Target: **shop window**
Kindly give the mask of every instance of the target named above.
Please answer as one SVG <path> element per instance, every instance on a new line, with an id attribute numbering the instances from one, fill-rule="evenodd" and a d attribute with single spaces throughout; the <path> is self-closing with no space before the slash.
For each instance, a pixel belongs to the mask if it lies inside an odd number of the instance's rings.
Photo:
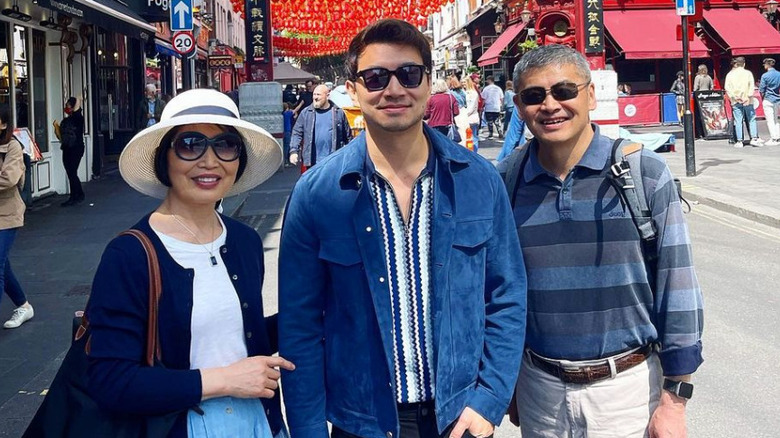
<path id="1" fill-rule="evenodd" d="M 42 153 L 43 152 L 48 152 L 49 148 L 48 139 L 47 91 L 45 74 L 46 70 L 46 36 L 45 32 L 38 30 L 32 30 L 32 81 L 33 103 L 34 125 L 34 137 Z"/>
<path id="2" fill-rule="evenodd" d="M 28 40 L 27 31 L 24 27 L 18 26 L 14 26 L 14 32 L 13 36 L 14 46 L 13 55 L 14 59 L 13 68 L 14 72 L 16 127 L 29 127 L 30 113 L 29 102 L 30 104 L 30 93 L 28 69 L 29 65 L 28 54 Z"/>
<path id="3" fill-rule="evenodd" d="M 9 65 L 8 28 L 7 22 L 0 22 L 0 104 L 9 105 L 11 104 L 10 94 L 11 90 L 11 69 Z"/>

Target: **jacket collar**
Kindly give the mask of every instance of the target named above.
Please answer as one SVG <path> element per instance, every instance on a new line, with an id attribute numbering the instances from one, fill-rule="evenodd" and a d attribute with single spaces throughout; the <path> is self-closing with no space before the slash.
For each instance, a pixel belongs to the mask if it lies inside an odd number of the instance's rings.
<path id="1" fill-rule="evenodd" d="M 468 166 L 469 162 L 468 151 L 464 148 L 452 142 L 442 134 L 423 124 L 423 131 L 438 162 L 443 165 L 452 172 L 456 172 Z M 369 171 L 366 166 L 367 152 L 366 136 L 364 132 L 353 140 L 343 151 L 345 155 L 343 164 L 339 179 L 342 188 L 345 183 L 360 181 L 360 177 L 368 175 Z M 359 188 L 360 183 L 357 183 L 355 188 Z"/>

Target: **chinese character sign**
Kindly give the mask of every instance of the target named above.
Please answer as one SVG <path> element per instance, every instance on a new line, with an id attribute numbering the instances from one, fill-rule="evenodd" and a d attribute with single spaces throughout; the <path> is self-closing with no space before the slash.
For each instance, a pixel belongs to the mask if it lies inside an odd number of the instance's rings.
<path id="1" fill-rule="evenodd" d="M 603 7 L 602 0 L 583 0 L 585 6 L 584 10 L 585 50 L 586 53 L 601 53 L 604 49 L 604 36 L 603 13 Z"/>
<path id="2" fill-rule="evenodd" d="M 271 50 L 270 23 L 270 12 L 268 0 L 245 0 L 246 22 L 246 63 L 249 67 L 249 81 L 262 81 L 271 80 L 273 62 Z M 266 74 L 261 74 L 260 70 L 264 70 Z"/>

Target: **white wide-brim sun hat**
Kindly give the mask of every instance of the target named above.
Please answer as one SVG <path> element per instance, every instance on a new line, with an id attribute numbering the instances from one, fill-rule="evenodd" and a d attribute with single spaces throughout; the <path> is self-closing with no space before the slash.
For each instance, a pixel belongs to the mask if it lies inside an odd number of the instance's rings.
<path id="1" fill-rule="evenodd" d="M 184 125 L 205 123 L 234 127 L 243 138 L 247 156 L 247 162 L 244 172 L 225 196 L 237 195 L 253 188 L 270 178 L 282 164 L 283 154 L 280 145 L 267 131 L 252 123 L 240 119 L 239 111 L 232 99 L 224 94 L 212 89 L 192 89 L 175 96 L 165 107 L 158 123 L 144 129 L 133 137 L 120 155 L 119 164 L 120 173 L 125 181 L 136 190 L 151 197 L 162 199 L 166 197 L 169 188 L 161 183 L 155 173 L 155 153 L 163 138 L 171 129 Z"/>

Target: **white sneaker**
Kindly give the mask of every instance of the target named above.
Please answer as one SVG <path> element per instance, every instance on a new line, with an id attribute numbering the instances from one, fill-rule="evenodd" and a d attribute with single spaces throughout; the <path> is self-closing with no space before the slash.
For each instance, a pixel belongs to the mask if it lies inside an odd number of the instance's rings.
<path id="1" fill-rule="evenodd" d="M 750 143 L 753 147 L 760 147 L 764 145 L 764 141 L 759 138 L 755 138 L 751 140 Z"/>
<path id="2" fill-rule="evenodd" d="M 743 148 L 745 146 L 744 142 L 738 141 L 732 146 L 735 148 Z"/>
<path id="3" fill-rule="evenodd" d="M 776 139 L 771 139 L 764 144 L 767 146 L 773 146 L 780 145 L 780 140 Z"/>
<path id="4" fill-rule="evenodd" d="M 15 309 L 10 319 L 4 323 L 4 328 L 8 329 L 17 328 L 25 322 L 33 318 L 34 314 L 34 310 L 32 306 L 28 304 L 27 306 L 21 306 Z"/>

